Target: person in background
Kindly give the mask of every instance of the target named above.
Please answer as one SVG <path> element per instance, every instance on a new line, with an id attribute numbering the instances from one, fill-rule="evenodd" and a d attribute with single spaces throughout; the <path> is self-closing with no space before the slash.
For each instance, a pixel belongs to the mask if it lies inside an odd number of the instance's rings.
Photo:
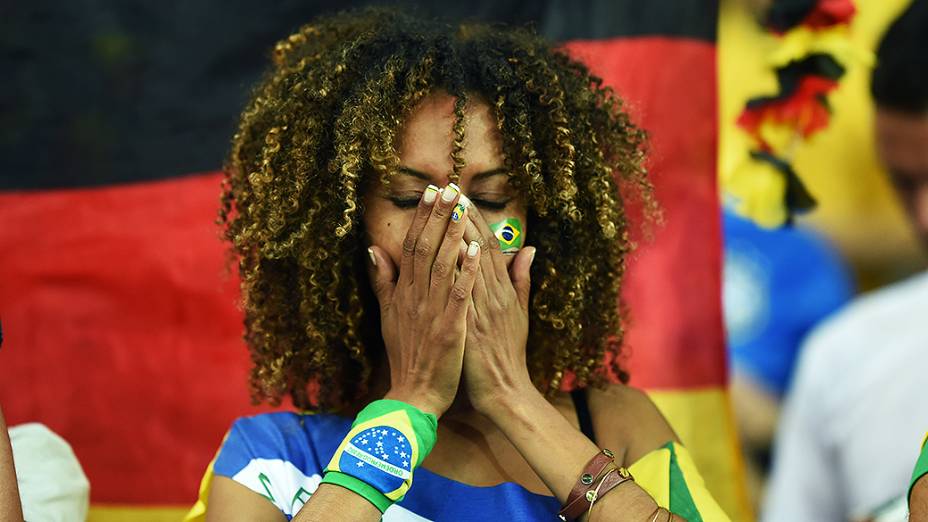
<path id="1" fill-rule="evenodd" d="M 32 521 L 52 520 L 65 522 L 86 520 L 89 510 L 89 500 L 90 484 L 76 456 L 68 442 L 42 423 L 30 422 L 9 427 L 9 436 L 13 457 L 16 463 L 16 478 L 25 520 Z"/>
<path id="2" fill-rule="evenodd" d="M 802 348 L 794 382 L 787 398 L 775 442 L 773 469 L 761 517 L 763 521 L 816 522 L 855 520 L 904 520 L 906 493 L 928 417 L 928 401 L 923 401 L 928 355 L 928 271 L 858 299 L 814 331 Z M 878 151 L 914 228 L 928 246 L 928 0 L 915 0 L 888 30 L 879 47 L 871 85 L 877 111 L 875 130 Z"/>
<path id="3" fill-rule="evenodd" d="M 723 288 L 725 322 L 732 368 L 731 392 L 739 434 L 746 459 L 754 499 L 763 486 L 763 478 L 768 472 L 770 448 L 778 419 L 781 401 L 787 389 L 801 342 L 814 326 L 848 302 L 855 293 L 850 274 L 836 250 L 823 238 L 809 230 L 793 227 L 770 230 L 761 227 L 726 210 L 723 215 L 725 248 Z"/>
<path id="4" fill-rule="evenodd" d="M 25 423 L 8 428 L 3 413 L 0 408 L 0 522 L 35 521 L 59 521 L 66 522 L 86 520 L 89 508 L 89 483 L 78 461 L 69 444 L 43 424 L 35 423 Z"/>

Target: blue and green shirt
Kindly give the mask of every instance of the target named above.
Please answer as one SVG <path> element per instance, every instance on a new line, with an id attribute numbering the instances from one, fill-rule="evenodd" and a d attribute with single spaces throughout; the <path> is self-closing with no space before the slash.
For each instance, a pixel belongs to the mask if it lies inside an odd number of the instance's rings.
<path id="1" fill-rule="evenodd" d="M 184 520 L 199 521 L 204 519 L 212 477 L 219 475 L 228 477 L 263 496 L 278 508 L 288 520 L 295 516 L 320 484 L 325 467 L 350 428 L 352 419 L 328 414 L 304 414 L 277 412 L 242 418 L 234 423 L 203 479 L 198 501 Z M 507 482 L 488 487 L 470 486 L 422 468 L 418 468 L 412 486 L 401 501 L 388 508 L 382 517 L 385 522 L 468 521 L 483 521 L 490 512 L 494 519 L 517 521 L 557 520 L 556 514 L 561 506 L 556 498 L 530 492 L 518 484 Z M 629 468 L 636 480 L 660 505 L 691 520 L 724 521 L 729 520 L 708 493 L 685 448 L 675 443 L 668 444 L 648 454 Z"/>

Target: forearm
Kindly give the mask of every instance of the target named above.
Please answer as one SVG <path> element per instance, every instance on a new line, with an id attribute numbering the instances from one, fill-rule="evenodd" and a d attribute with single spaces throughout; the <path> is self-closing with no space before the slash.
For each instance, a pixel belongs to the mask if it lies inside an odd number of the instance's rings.
<path id="1" fill-rule="evenodd" d="M 928 475 L 925 475 L 916 482 L 912 489 L 909 508 L 910 512 L 909 520 L 912 522 L 928 522 Z"/>
<path id="2" fill-rule="evenodd" d="M 0 520 L 19 521 L 23 520 L 21 505 L 10 440 L 7 427 L 3 413 L 0 408 Z"/>
<path id="3" fill-rule="evenodd" d="M 381 512 L 372 504 L 357 493 L 333 484 L 320 484 L 317 490 L 294 518 L 293 522 L 325 521 L 338 522 L 375 522 L 380 520 L 382 516 Z"/>
<path id="4" fill-rule="evenodd" d="M 565 502 L 587 462 L 601 449 L 574 427 L 549 403 L 533 388 L 524 392 L 505 394 L 511 399 L 501 398 L 495 407 L 486 412 L 496 423 L 561 503 Z M 645 491 L 631 481 L 618 486 L 594 504 L 592 518 L 597 521 L 644 521 L 655 511 L 656 503 Z M 610 448 L 618 455 L 622 454 L 627 444 L 622 441 L 612 441 L 618 446 Z"/>

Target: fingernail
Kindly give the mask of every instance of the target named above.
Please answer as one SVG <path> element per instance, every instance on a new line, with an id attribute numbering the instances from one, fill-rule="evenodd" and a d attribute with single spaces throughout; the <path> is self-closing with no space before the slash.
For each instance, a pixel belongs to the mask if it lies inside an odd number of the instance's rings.
<path id="1" fill-rule="evenodd" d="M 471 241 L 468 247 L 467 252 L 468 257 L 475 257 L 477 253 L 479 250 L 479 245 L 477 241 Z"/>
<path id="2" fill-rule="evenodd" d="M 370 246 L 367 250 L 372 264 L 377 267 L 377 262 L 376 257 L 371 247 Z"/>
<path id="3" fill-rule="evenodd" d="M 464 216 L 466 211 L 470 205 L 470 201 L 462 194 L 458 201 L 458 203 L 453 210 L 451 214 L 451 220 L 454 222 L 459 222 Z"/>
<path id="4" fill-rule="evenodd" d="M 445 189 L 442 193 L 442 201 L 446 203 L 452 201 L 457 195 L 460 191 L 457 185 L 453 183 L 449 183 L 445 188 Z"/>
<path id="5" fill-rule="evenodd" d="M 423 194 L 423 201 L 427 204 L 432 204 L 435 200 L 439 191 L 438 187 L 430 184 L 426 188 Z"/>
<path id="6" fill-rule="evenodd" d="M 529 268 L 532 264 L 535 258 L 536 252 L 537 254 L 537 249 L 535 248 L 533 248 L 530 254 Z"/>

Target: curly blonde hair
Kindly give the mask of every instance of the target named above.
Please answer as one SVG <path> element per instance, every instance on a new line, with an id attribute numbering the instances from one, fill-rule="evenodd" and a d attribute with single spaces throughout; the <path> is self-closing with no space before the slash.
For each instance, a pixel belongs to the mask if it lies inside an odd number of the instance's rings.
<path id="1" fill-rule="evenodd" d="M 362 194 L 375 175 L 388 184 L 398 165 L 395 143 L 399 126 L 422 98 L 439 89 L 456 96 L 452 179 L 464 168 L 465 106 L 476 97 L 489 102 L 502 137 L 504 162 L 511 183 L 525 195 L 529 210 L 528 241 L 539 253 L 533 266 L 528 351 L 529 370 L 538 388 L 549 395 L 559 389 L 567 371 L 574 374 L 579 385 L 603 383 L 609 374 L 628 380 L 618 358 L 623 332 L 617 304 L 630 242 L 625 202 L 636 195 L 649 215 L 658 213 L 643 163 L 645 133 L 631 122 L 620 99 L 584 66 L 528 29 L 479 24 L 453 26 L 388 9 L 368 9 L 322 17 L 279 42 L 273 50 L 273 66 L 259 83 L 241 117 L 226 166 L 219 221 L 239 263 L 247 343 L 254 365 L 250 376 L 253 400 L 277 403 L 287 393 L 298 408 L 337 409 L 353 404 L 368 389 L 373 368 L 384 362 L 378 310 L 370 294 L 363 251 Z"/>

